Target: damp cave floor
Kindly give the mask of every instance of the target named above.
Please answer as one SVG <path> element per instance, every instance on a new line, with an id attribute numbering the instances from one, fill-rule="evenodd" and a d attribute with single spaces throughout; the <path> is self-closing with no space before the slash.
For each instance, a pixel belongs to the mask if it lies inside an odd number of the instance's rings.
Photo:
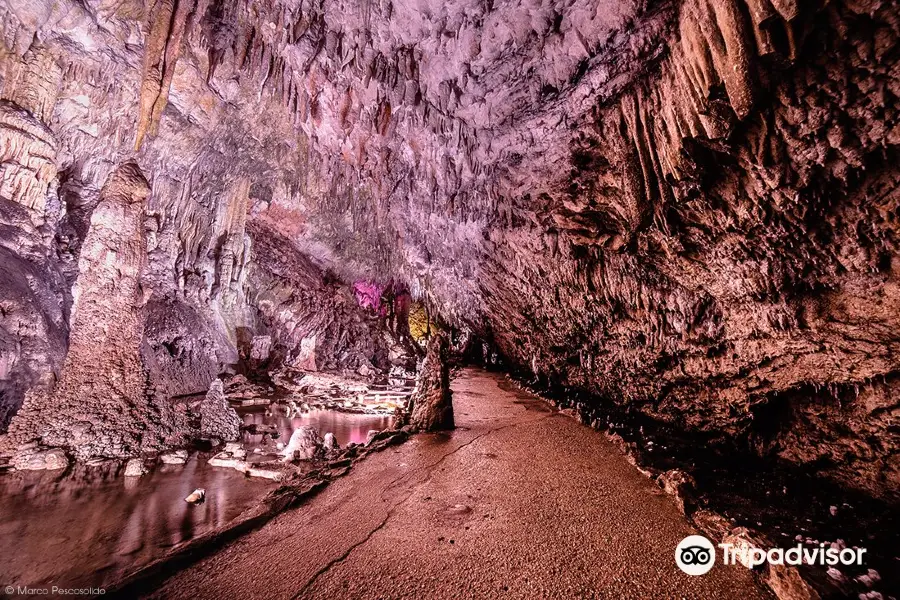
<path id="1" fill-rule="evenodd" d="M 553 410 L 543 401 L 514 387 L 500 375 L 466 368 L 452 382 L 456 430 L 448 433 L 423 434 L 367 458 L 313 499 L 168 578 L 147 595 L 156 598 L 430 598 L 695 598 L 740 597 L 745 600 L 771 597 L 744 567 L 716 565 L 707 576 L 690 577 L 675 566 L 674 550 L 680 539 L 697 532 L 688 524 L 671 499 L 644 477 L 606 437 Z"/>

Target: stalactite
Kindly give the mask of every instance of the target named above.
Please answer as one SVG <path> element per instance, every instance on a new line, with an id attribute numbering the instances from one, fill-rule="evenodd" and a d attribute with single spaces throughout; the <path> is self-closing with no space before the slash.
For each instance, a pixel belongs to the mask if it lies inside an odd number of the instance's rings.
<path id="1" fill-rule="evenodd" d="M 144 51 L 144 59 L 140 90 L 140 99 L 135 141 L 135 150 L 139 150 L 146 135 L 156 136 L 162 114 L 168 100 L 169 92 L 178 59 L 181 53 L 183 40 L 189 32 L 194 16 L 195 0 L 154 0 L 148 12 L 147 25 L 148 29 Z"/>

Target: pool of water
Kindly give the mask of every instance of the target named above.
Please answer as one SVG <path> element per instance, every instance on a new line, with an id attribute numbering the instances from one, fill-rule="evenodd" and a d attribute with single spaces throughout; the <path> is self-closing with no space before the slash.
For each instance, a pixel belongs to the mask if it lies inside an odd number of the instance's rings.
<path id="1" fill-rule="evenodd" d="M 208 454 L 193 454 L 185 465 L 160 465 L 152 472 L 140 478 L 124 478 L 122 464 L 114 463 L 94 467 L 76 466 L 65 472 L 16 472 L 0 475 L 0 580 L 4 585 L 61 586 L 93 585 L 102 586 L 116 580 L 125 573 L 158 557 L 172 546 L 227 523 L 260 500 L 274 486 L 270 481 L 250 479 L 235 470 L 211 467 L 207 464 Z M 206 501 L 199 505 L 189 505 L 183 499 L 197 487 L 206 489 Z"/>
<path id="2" fill-rule="evenodd" d="M 270 480 L 249 478 L 234 469 L 209 466 L 210 453 L 193 453 L 185 465 L 159 465 L 141 478 L 125 478 L 122 462 L 111 462 L 92 467 L 77 465 L 65 471 L 10 472 L 0 475 L 0 585 L 27 585 L 32 587 L 73 586 L 102 587 L 161 556 L 171 547 L 229 523 L 245 510 L 256 505 L 276 484 Z M 333 432 L 341 444 L 364 442 L 369 430 L 389 428 L 392 417 L 348 414 L 318 409 L 290 419 L 281 412 L 267 416 L 264 407 L 240 410 L 244 423 L 275 425 L 279 433 L 277 440 L 286 443 L 295 428 L 305 424 L 318 428 L 321 434 Z M 196 488 L 206 489 L 205 503 L 190 506 L 183 499 Z M 245 433 L 243 442 L 249 453 L 263 443 L 265 436 Z"/>
<path id="3" fill-rule="evenodd" d="M 329 410 L 312 409 L 298 417 L 287 417 L 282 406 L 274 406 L 267 412 L 267 407 L 258 406 L 238 409 L 243 419 L 244 424 L 273 425 L 277 428 L 279 435 L 276 439 L 286 444 L 294 430 L 301 426 L 315 427 L 323 438 L 326 433 L 333 433 L 339 444 L 343 447 L 350 443 L 360 444 L 365 442 L 369 430 L 382 430 L 390 427 L 393 420 L 391 416 L 350 414 Z M 243 444 L 250 450 L 266 442 L 265 435 L 255 435 L 244 432 Z"/>

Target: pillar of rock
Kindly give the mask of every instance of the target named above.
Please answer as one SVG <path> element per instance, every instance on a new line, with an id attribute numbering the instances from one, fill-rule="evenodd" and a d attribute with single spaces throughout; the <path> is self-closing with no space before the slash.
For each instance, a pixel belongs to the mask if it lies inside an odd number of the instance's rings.
<path id="1" fill-rule="evenodd" d="M 450 385 L 448 357 L 449 345 L 447 338 L 442 334 L 437 334 L 429 340 L 427 352 L 411 401 L 413 406 L 410 423 L 416 430 L 431 431 L 455 428 Z"/>
<path id="2" fill-rule="evenodd" d="M 161 448 L 169 441 L 174 441 L 176 413 L 166 406 L 152 401 L 148 389 L 148 378 L 139 353 L 143 324 L 141 276 L 146 260 L 146 236 L 143 225 L 145 204 L 150 188 L 137 165 L 127 162 L 110 175 L 101 193 L 101 199 L 92 216 L 90 228 L 80 254 L 78 279 L 75 285 L 69 351 L 66 357 L 59 382 L 51 392 L 29 392 L 21 409 L 10 425 L 9 434 L 13 441 L 32 450 L 36 441 L 40 446 L 65 448 L 81 460 L 99 457 L 123 457 Z M 28 457 L 19 454 L 17 462 Z"/>

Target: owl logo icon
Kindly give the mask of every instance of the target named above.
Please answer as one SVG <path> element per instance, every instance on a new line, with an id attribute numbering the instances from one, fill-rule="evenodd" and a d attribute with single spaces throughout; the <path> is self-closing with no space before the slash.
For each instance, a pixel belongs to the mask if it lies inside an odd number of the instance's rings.
<path id="1" fill-rule="evenodd" d="M 693 576 L 705 574 L 711 570 L 715 562 L 715 549 L 711 541 L 701 535 L 692 535 L 683 539 L 676 548 L 675 553 L 675 558 L 677 566 L 684 572 Z"/>

